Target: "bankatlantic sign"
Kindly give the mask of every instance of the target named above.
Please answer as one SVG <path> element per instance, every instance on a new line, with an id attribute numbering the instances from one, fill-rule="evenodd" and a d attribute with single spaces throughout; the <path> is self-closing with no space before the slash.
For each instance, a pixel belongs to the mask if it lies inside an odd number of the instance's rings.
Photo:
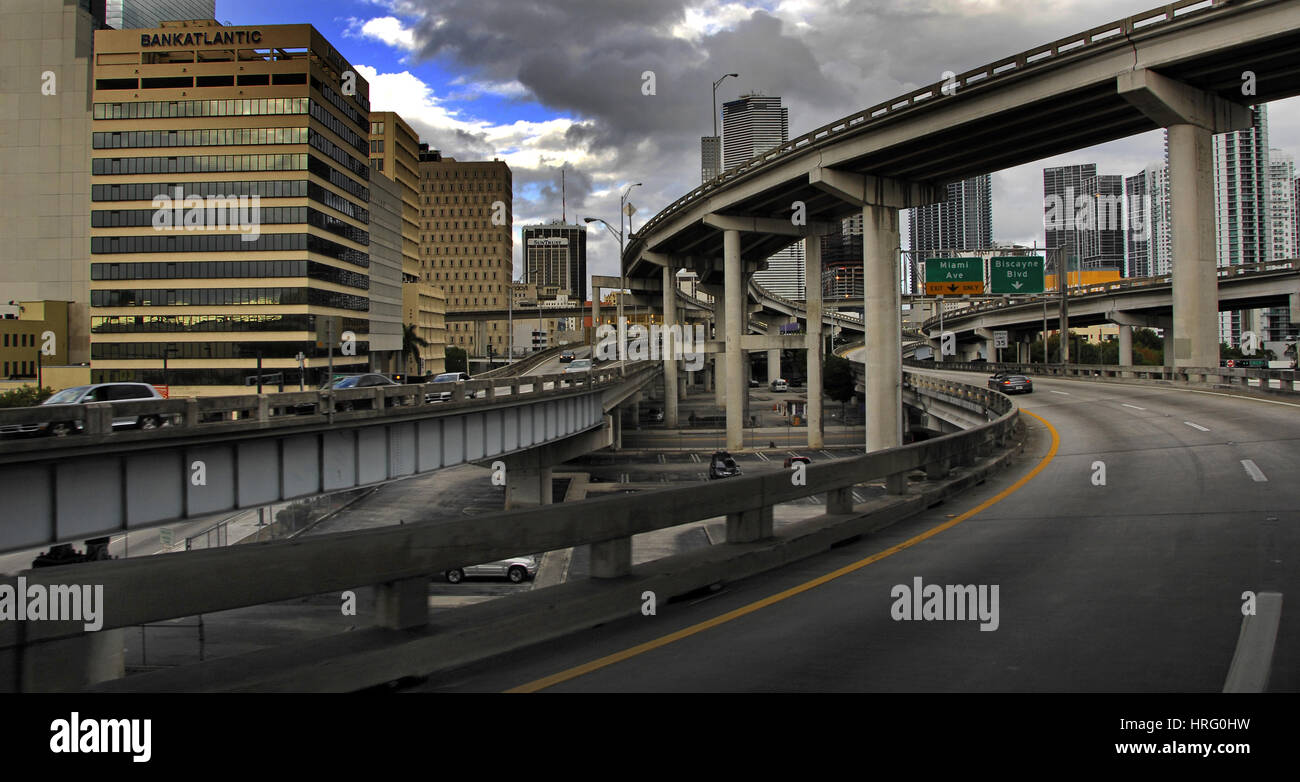
<path id="1" fill-rule="evenodd" d="M 141 34 L 141 47 L 166 46 L 174 46 L 181 47 L 244 44 L 259 44 L 262 38 L 261 30 L 246 31 L 186 32 L 155 34 Z"/>

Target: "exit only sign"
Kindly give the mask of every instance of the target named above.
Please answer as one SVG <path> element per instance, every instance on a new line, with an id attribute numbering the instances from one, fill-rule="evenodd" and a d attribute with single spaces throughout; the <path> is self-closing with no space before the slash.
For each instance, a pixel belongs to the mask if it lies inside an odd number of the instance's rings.
<path id="1" fill-rule="evenodd" d="M 983 261 L 979 258 L 933 258 L 925 260 L 926 276 L 926 295 L 947 295 L 980 294 L 984 292 L 983 273 Z"/>
<path id="2" fill-rule="evenodd" d="M 995 294 L 1013 294 L 1042 293 L 1044 289 L 1044 267 L 1043 258 L 1036 256 L 1027 257 L 993 257 L 990 262 L 990 276 L 991 292 Z"/>

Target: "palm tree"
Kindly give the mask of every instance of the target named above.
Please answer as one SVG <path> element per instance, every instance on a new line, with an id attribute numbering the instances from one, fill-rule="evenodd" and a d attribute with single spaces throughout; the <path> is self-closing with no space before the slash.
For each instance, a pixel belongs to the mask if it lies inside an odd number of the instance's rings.
<path id="1" fill-rule="evenodd" d="M 403 334 L 402 356 L 405 367 L 409 372 L 413 360 L 418 370 L 420 358 L 420 349 L 429 346 L 430 343 L 418 334 L 415 324 L 405 324 Z"/>

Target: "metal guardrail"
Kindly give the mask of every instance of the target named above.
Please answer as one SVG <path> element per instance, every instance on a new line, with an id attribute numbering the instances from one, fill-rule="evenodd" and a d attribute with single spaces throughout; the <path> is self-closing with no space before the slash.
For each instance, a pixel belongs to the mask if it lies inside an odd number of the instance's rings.
<path id="1" fill-rule="evenodd" d="M 431 412 L 471 410 L 517 399 L 524 401 L 539 395 L 615 386 L 638 378 L 642 372 L 657 371 L 660 365 L 631 366 L 626 377 L 616 368 L 597 369 L 587 373 L 568 373 L 432 384 L 412 384 L 352 389 L 293 392 L 270 394 L 105 402 L 76 405 L 0 409 L 0 427 L 69 421 L 80 423 L 82 433 L 56 438 L 20 438 L 0 440 L 0 458 L 58 447 L 121 441 L 155 441 L 201 433 L 305 426 L 366 420 L 378 417 L 405 416 L 422 409 Z M 167 424 L 155 430 L 113 429 L 114 418 L 155 416 Z"/>
<path id="2" fill-rule="evenodd" d="M 771 509 L 775 505 L 825 493 L 828 514 L 849 513 L 853 507 L 852 487 L 876 478 L 903 478 L 917 469 L 936 479 L 946 476 L 950 467 L 968 464 L 1006 444 L 1018 422 L 1018 409 L 1005 395 L 959 382 L 905 373 L 904 385 L 926 395 L 978 404 L 991 420 L 978 426 L 926 441 L 806 467 L 804 484 L 795 485 L 785 470 L 625 496 L 621 495 L 475 516 L 471 519 L 419 523 L 151 557 L 45 568 L 23 574 L 29 584 L 57 585 L 90 584 L 103 586 L 103 629 L 119 628 L 373 585 L 391 594 L 381 604 L 411 606 L 404 628 L 428 623 L 427 588 L 429 577 L 471 563 L 492 561 L 524 552 L 534 553 L 592 544 L 593 576 L 613 577 L 630 573 L 630 557 L 619 567 L 597 566 L 611 550 L 630 549 L 630 536 L 721 516 L 728 517 L 728 542 L 745 542 L 772 537 Z M 0 623 L 0 649 L 83 635 L 81 624 L 73 622 Z M 393 616 L 382 611 L 378 621 L 392 627 Z M 906 479 L 892 485 L 906 492 Z"/>
<path id="3" fill-rule="evenodd" d="M 903 364 L 910 367 L 954 371 L 969 371 L 990 374 L 999 371 L 1035 376 L 1106 380 L 1141 380 L 1215 387 L 1242 391 L 1289 395 L 1300 394 L 1300 371 L 1293 369 L 1207 368 L 1136 365 L 1038 364 L 930 361 L 903 358 Z"/>
<path id="4" fill-rule="evenodd" d="M 862 110 L 820 127 L 748 160 L 694 189 L 662 210 L 647 222 L 639 233 L 645 235 L 678 212 L 713 195 L 719 189 L 768 165 L 800 153 L 836 142 L 892 119 L 904 112 L 929 105 L 954 87 L 964 95 L 973 90 L 990 87 L 1037 69 L 1060 65 L 1062 61 L 1093 53 L 1099 48 L 1128 42 L 1134 35 L 1160 32 L 1167 25 L 1184 20 L 1194 15 L 1199 18 L 1223 11 L 1208 0 L 1177 0 L 1154 9 L 1071 35 L 956 75 L 951 81 L 940 81 Z M 1237 10 L 1229 5 L 1228 12 Z"/>
<path id="5" fill-rule="evenodd" d="M 1068 296 L 1072 298 L 1167 285 L 1172 283 L 1172 274 L 1151 277 L 1131 278 L 1116 281 L 1068 288 Z M 944 311 L 944 321 L 1009 307 L 1040 304 L 1046 296 L 1049 303 L 1055 299 L 1059 299 L 1059 292 L 1052 292 L 1021 299 L 1003 298 L 973 301 L 969 306 Z M 1294 271 L 1300 268 L 1300 260 L 1286 260 L 1237 265 L 1219 268 L 1217 274 L 1219 280 L 1258 275 L 1262 276 L 1284 271 Z M 939 324 L 940 319 L 937 315 L 924 321 L 923 329 Z"/>

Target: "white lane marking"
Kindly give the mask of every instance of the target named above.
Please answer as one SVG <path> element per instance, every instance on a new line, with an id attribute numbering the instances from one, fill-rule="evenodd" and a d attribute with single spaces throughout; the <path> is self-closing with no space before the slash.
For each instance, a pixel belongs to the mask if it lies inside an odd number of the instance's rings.
<path id="1" fill-rule="evenodd" d="M 855 490 L 851 492 L 853 496 L 858 503 L 863 503 L 867 500 L 857 491 Z"/>
<path id="2" fill-rule="evenodd" d="M 701 463 L 701 460 L 699 454 L 692 452 L 690 455 L 693 462 L 696 463 Z"/>
<path id="3" fill-rule="evenodd" d="M 796 452 L 792 451 L 787 451 L 788 455 L 792 457 L 797 457 L 801 455 Z"/>
<path id="4" fill-rule="evenodd" d="M 1138 410 L 1146 410 L 1146 408 L 1126 403 L 1122 403 L 1122 407 L 1123 406 Z"/>
<path id="5" fill-rule="evenodd" d="M 1191 427 L 1204 432 L 1209 432 L 1209 429 L 1192 422 L 1188 421 L 1184 421 L 1183 423 Z"/>
<path id="6" fill-rule="evenodd" d="M 761 452 L 756 452 L 755 454 L 760 460 L 765 461 L 771 461 L 766 455 Z"/>
<path id="7" fill-rule="evenodd" d="M 658 454 L 658 462 L 662 464 L 666 464 L 666 455 L 661 453 L 662 454 Z"/>
<path id="8" fill-rule="evenodd" d="M 1268 687 L 1284 595 L 1277 592 L 1258 592 L 1256 599 L 1255 614 L 1243 617 L 1237 645 L 1222 692 L 1262 692 Z"/>
<path id="9" fill-rule="evenodd" d="M 1250 459 L 1244 459 L 1240 461 L 1248 475 L 1256 482 L 1267 482 L 1267 478 L 1259 467 Z"/>
<path id="10" fill-rule="evenodd" d="M 833 454 L 825 450 L 821 450 L 820 453 L 824 455 L 829 459 L 833 459 L 836 458 Z"/>
<path id="11" fill-rule="evenodd" d="M 1054 394 L 1063 395 L 1071 395 L 1070 393 L 1066 392 L 1058 391 L 1049 389 L 1049 392 Z"/>

